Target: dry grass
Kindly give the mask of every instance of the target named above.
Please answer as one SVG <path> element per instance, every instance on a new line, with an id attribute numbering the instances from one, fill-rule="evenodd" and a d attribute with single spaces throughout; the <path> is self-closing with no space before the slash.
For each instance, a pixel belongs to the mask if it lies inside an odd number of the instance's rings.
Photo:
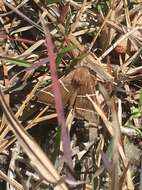
<path id="1" fill-rule="evenodd" d="M 20 0 L 8 2 L 0 0 L 0 100 L 1 104 L 0 121 L 0 176 L 1 180 L 0 189 L 9 190 L 16 189 L 20 190 L 29 189 L 78 189 L 91 190 L 95 189 L 126 190 L 142 189 L 141 151 L 142 147 L 142 129 L 141 125 L 142 109 L 142 93 L 141 89 L 142 69 L 142 2 L 137 0 L 131 1 L 124 0 L 98 1 L 77 0 L 79 1 L 58 0 L 52 1 Z"/>

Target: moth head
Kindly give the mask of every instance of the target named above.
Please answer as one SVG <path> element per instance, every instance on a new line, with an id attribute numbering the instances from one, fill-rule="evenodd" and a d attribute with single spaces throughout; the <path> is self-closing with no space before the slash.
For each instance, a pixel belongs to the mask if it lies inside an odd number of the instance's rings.
<path id="1" fill-rule="evenodd" d="M 72 82 L 71 80 L 72 85 L 76 88 L 83 86 L 85 87 L 85 86 L 89 85 L 89 81 L 91 80 L 90 73 L 88 69 L 84 67 L 79 67 L 81 68 L 77 68 L 74 72 L 73 76 L 72 77 Z"/>

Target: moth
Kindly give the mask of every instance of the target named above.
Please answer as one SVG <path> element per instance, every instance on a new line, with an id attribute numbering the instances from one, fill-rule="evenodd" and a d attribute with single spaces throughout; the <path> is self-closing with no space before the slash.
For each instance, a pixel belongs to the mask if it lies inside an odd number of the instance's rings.
<path id="1" fill-rule="evenodd" d="M 64 77 L 60 79 L 59 78 L 60 89 L 63 105 L 64 107 L 68 107 L 68 109 L 74 108 L 75 112 L 75 117 L 79 119 L 83 119 L 88 121 L 93 122 L 96 120 L 96 113 L 93 108 L 92 104 L 88 99 L 86 96 L 87 93 L 95 102 L 96 98 L 96 76 L 90 73 L 89 69 L 84 67 L 80 67 L 76 68 Z M 54 107 L 54 95 L 52 92 L 52 84 L 40 90 L 36 95 L 38 99 L 38 101 L 44 104 Z"/>

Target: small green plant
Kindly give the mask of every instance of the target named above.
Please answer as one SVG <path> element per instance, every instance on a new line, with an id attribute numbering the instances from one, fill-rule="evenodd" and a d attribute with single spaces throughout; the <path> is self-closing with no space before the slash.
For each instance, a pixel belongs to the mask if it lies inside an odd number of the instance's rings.
<path id="1" fill-rule="evenodd" d="M 131 115 L 125 125 L 127 127 L 128 127 L 134 128 L 136 129 L 138 133 L 142 135 L 141 131 L 137 128 L 135 127 L 134 127 L 133 122 L 134 119 L 140 119 L 142 116 L 142 91 L 141 89 L 139 99 L 138 106 L 133 106 L 131 109 Z M 141 126 L 138 127 L 141 128 Z"/>
<path id="2" fill-rule="evenodd" d="M 142 115 L 142 89 L 140 92 L 139 102 L 137 107 L 133 106 L 131 109 L 131 115 L 130 120 L 134 119 L 135 118 L 140 118 Z"/>

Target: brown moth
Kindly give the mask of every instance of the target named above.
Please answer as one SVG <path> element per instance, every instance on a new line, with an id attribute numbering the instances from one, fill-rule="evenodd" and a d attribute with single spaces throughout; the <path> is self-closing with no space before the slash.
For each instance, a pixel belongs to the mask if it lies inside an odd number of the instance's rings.
<path id="1" fill-rule="evenodd" d="M 95 99 L 96 83 L 96 77 L 90 73 L 88 69 L 84 67 L 79 67 L 70 72 L 68 75 L 61 79 L 59 79 L 61 95 L 62 97 L 62 101 L 64 106 L 68 106 L 69 109 L 74 107 L 75 111 L 75 116 L 76 118 L 88 120 L 88 121 L 93 122 L 96 120 L 96 114 L 90 101 L 87 99 L 86 94 L 90 95 L 95 101 L 96 97 Z M 54 96 L 52 92 L 52 84 L 51 84 L 38 92 L 37 95 L 38 101 L 45 104 L 49 105 L 54 106 Z"/>

